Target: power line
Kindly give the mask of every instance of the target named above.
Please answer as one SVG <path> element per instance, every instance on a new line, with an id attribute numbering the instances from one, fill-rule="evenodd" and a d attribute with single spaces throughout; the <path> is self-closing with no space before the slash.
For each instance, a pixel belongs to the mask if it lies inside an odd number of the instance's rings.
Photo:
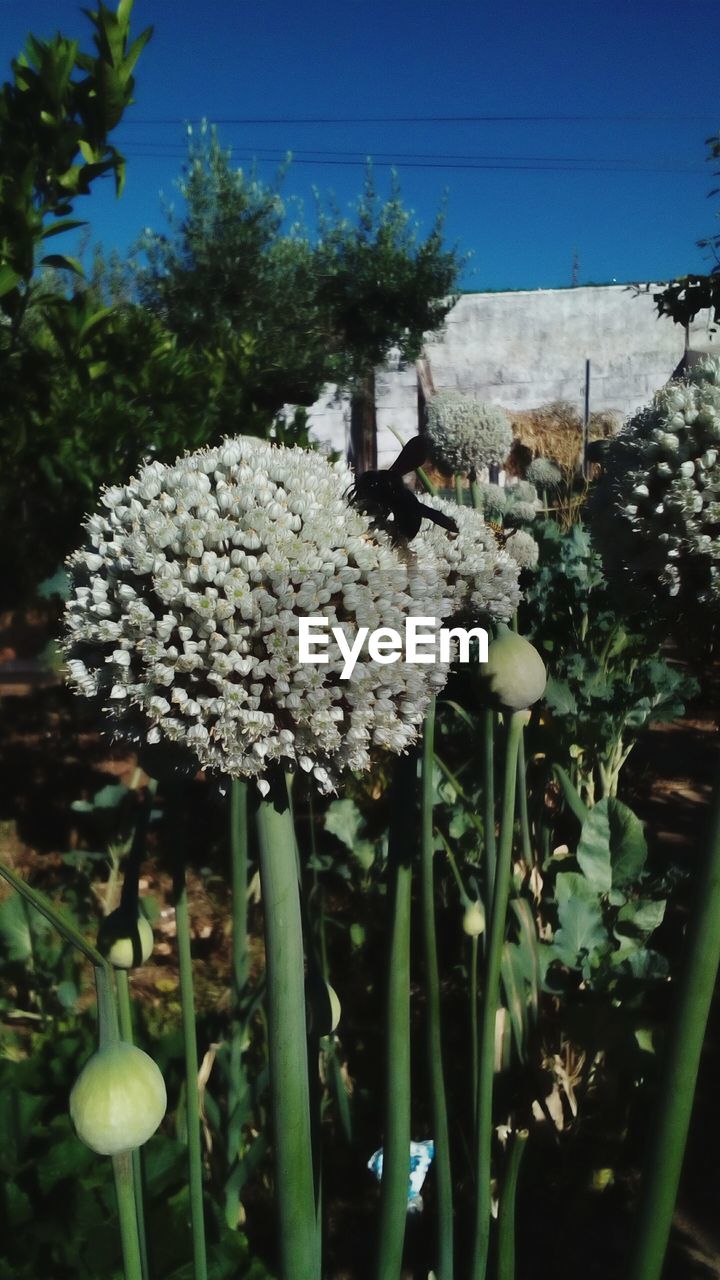
<path id="1" fill-rule="evenodd" d="M 496 155 L 453 153 L 388 152 L 371 149 L 356 151 L 345 148 L 339 149 L 285 148 L 255 147 L 252 143 L 244 142 L 239 149 L 246 153 L 259 154 L 268 159 L 284 159 L 288 154 L 293 161 L 303 157 L 309 160 L 337 157 L 350 160 L 356 159 L 364 163 L 369 159 L 381 161 L 457 162 L 552 164 L 587 164 L 630 165 L 642 169 L 650 165 L 654 168 L 659 166 L 662 170 L 706 172 L 706 166 L 667 157 L 659 157 L 649 161 L 645 158 L 633 157 L 558 155 L 549 156 L 500 154 Z M 158 148 L 157 154 L 188 154 L 187 144 L 183 142 L 169 142 L 159 139 L 135 139 L 128 145 Z"/>
<path id="2" fill-rule="evenodd" d="M 490 114 L 431 116 L 289 116 L 267 117 L 234 117 L 214 118 L 210 123 L 217 125 L 251 124 L 256 125 L 296 124 L 319 125 L 390 123 L 541 123 L 600 122 L 688 122 L 717 121 L 717 109 L 701 115 L 686 115 L 639 113 L 633 114 L 587 114 L 583 115 L 539 114 L 516 115 Z M 124 119 L 124 124 L 133 125 L 161 124 L 166 125 L 203 124 L 208 117 L 193 117 L 149 118 Z"/>
<path id="3" fill-rule="evenodd" d="M 609 173 L 668 173 L 694 175 L 706 173 L 703 168 L 675 167 L 635 166 L 631 167 L 614 164 L 549 164 L 527 163 L 458 163 L 447 161 L 432 163 L 425 161 L 388 161 L 377 161 L 376 167 L 381 168 L 437 170 L 458 170 L 484 172 L 522 172 Z M 304 165 L 364 168 L 366 164 L 364 160 L 327 158 L 311 159 L 292 157 L 292 164 Z M 174 155 L 164 151 L 139 151 L 123 148 L 124 154 L 129 158 L 163 158 L 174 159 Z M 255 152 L 244 156 L 234 152 L 234 158 L 248 161 L 265 159 L 276 163 L 277 156 L 258 156 Z"/>

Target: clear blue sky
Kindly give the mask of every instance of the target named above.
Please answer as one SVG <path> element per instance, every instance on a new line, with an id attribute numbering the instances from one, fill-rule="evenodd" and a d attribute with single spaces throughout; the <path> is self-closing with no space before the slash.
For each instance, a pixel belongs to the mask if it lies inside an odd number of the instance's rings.
<path id="1" fill-rule="evenodd" d="M 556 287 L 570 284 L 574 251 L 579 259 L 579 282 L 658 280 L 709 266 L 694 241 L 719 229 L 716 213 L 720 199 L 707 200 L 714 184 L 703 140 L 720 129 L 717 52 L 720 45 L 720 5 L 709 0 L 553 0 L 491 4 L 480 0 L 234 0 L 135 0 L 134 29 L 153 23 L 156 32 L 138 63 L 136 101 L 114 138 L 128 158 L 127 188 L 119 202 L 108 184 L 77 203 L 76 212 L 89 219 L 93 239 L 124 251 L 144 226 L 164 229 L 160 192 L 171 199 L 185 149 L 183 121 L 205 117 L 218 123 L 221 140 L 233 149 L 238 165 L 257 155 L 260 175 L 270 178 L 286 150 L 296 157 L 282 191 L 302 198 L 311 219 L 313 186 L 332 192 L 342 208 L 361 190 L 365 156 L 374 156 L 380 191 L 387 189 L 388 162 L 396 162 L 404 198 L 425 231 L 447 192 L 446 239 L 472 255 L 462 281 L 468 289 Z M 43 37 L 59 29 L 89 45 L 89 24 L 73 0 L 0 0 L 0 51 L 4 80 L 28 30 Z M 302 123 L 297 117 L 324 118 L 332 123 Z"/>

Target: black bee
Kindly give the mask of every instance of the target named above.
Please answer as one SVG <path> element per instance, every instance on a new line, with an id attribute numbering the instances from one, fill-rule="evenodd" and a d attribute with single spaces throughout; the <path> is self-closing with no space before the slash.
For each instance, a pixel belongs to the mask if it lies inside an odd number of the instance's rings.
<path id="1" fill-rule="evenodd" d="M 394 463 L 386 470 L 369 470 L 358 476 L 348 492 L 348 499 L 361 510 L 377 519 L 391 532 L 410 542 L 419 531 L 424 517 L 452 533 L 458 533 L 458 526 L 453 519 L 420 501 L 411 490 L 404 485 L 402 477 L 422 466 L 427 456 L 426 444 L 419 435 L 407 443 Z M 385 525 L 385 517 L 393 515 L 392 525 Z"/>

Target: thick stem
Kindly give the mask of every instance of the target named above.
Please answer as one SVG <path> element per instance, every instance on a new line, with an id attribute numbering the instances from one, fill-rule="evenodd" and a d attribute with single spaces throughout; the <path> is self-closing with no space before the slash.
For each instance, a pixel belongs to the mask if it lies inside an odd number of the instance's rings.
<path id="1" fill-rule="evenodd" d="M 454 479 L 456 501 L 459 506 L 464 505 L 464 497 L 462 480 L 462 476 L 458 473 L 456 473 Z"/>
<path id="2" fill-rule="evenodd" d="M 495 814 L 494 747 L 495 713 L 490 707 L 483 710 L 483 809 L 485 860 L 486 910 L 489 916 L 492 905 L 495 879 L 496 849 Z"/>
<path id="3" fill-rule="evenodd" d="M 520 739 L 518 753 L 518 813 L 521 831 L 523 858 L 527 866 L 531 868 L 534 862 L 529 818 L 527 786 L 527 772 L 523 730 Z"/>
<path id="4" fill-rule="evenodd" d="M 140 1243 L 140 1233 L 133 1173 L 132 1152 L 123 1152 L 112 1157 L 125 1280 L 145 1280 Z M 112 980 L 112 971 L 107 964 L 95 966 L 95 976 L 98 1017 L 98 1035 L 100 1051 L 106 1049 L 119 1040 L 118 1011 Z"/>
<path id="5" fill-rule="evenodd" d="M 280 1280 L 319 1280 L 321 1269 L 316 1231 L 316 1209 L 313 1176 L 304 980 L 304 954 L 295 837 L 284 776 L 277 775 L 275 797 L 259 801 L 257 816 L 260 871 L 265 927 L 269 1052 L 276 1194 L 279 1220 Z"/>
<path id="6" fill-rule="evenodd" d="M 475 935 L 471 937 L 470 978 L 469 988 L 470 1008 L 471 1067 L 472 1108 L 473 1130 L 476 1126 L 479 1059 L 478 1052 L 479 1048 L 478 1037 L 478 979 L 479 957 L 479 936 Z"/>
<path id="7" fill-rule="evenodd" d="M 438 1247 L 437 1280 L 453 1280 L 453 1204 L 447 1107 L 442 1052 L 440 983 L 435 922 L 433 820 L 433 782 L 435 703 L 433 698 L 425 718 L 422 761 L 421 874 L 421 891 L 424 955 L 427 997 L 426 1039 L 431 1100 L 432 1129 L 435 1143 L 435 1165 L 437 1196 Z"/>
<path id="8" fill-rule="evenodd" d="M 648 1153 L 638 1232 L 629 1273 L 630 1280 L 659 1280 L 669 1237 L 689 1127 L 705 1030 L 720 963 L 720 781 L 718 777 L 711 814 L 705 865 L 700 872 L 695 909 L 688 932 L 685 969 L 680 981 L 671 1036 L 668 1041 L 660 1096 L 659 1113 Z"/>
<path id="9" fill-rule="evenodd" d="M 192 970 L 190 925 L 184 865 L 175 875 L 175 904 L 182 1021 L 185 1063 L 186 1107 L 191 1225 L 192 1231 L 195 1280 L 207 1280 L 207 1265 L 203 1197 L 203 1174 L 198 1076 L 198 1058 Z"/>
<path id="10" fill-rule="evenodd" d="M 411 754 L 399 758 L 396 764 L 389 849 L 389 868 L 393 883 L 393 898 L 385 1036 L 386 1074 L 385 1118 L 378 1249 L 377 1280 L 400 1280 L 403 1249 L 406 1224 L 410 1150 L 410 1102 L 411 1082 L 410 1059 L 410 931 L 412 868 L 411 864 L 416 794 L 416 756 Z"/>
<path id="11" fill-rule="evenodd" d="M 230 839 L 233 918 L 232 947 L 233 1001 L 236 1011 L 244 994 L 249 972 L 249 957 L 247 939 L 248 840 L 247 829 L 247 783 L 234 778 L 231 782 L 230 809 Z"/>
<path id="12" fill-rule="evenodd" d="M 143 1191 L 142 1154 L 140 1148 L 134 1148 L 131 1152 L 131 1168 L 137 1227 L 143 1280 L 149 1280 L 149 1265 L 145 1224 Z M 120 1036 L 127 1043 L 134 1043 L 132 1009 L 128 972 L 123 969 L 117 969 L 115 973 Z"/>
<path id="13" fill-rule="evenodd" d="M 123 1152 L 112 1156 L 112 1161 L 120 1228 L 124 1275 L 124 1280 L 143 1280 L 143 1273 L 136 1217 L 131 1152 Z"/>
<path id="14" fill-rule="evenodd" d="M 493 1083 L 495 1048 L 495 1027 L 499 996 L 500 973 L 511 879 L 513 830 L 515 806 L 518 749 L 523 726 L 529 714 L 526 710 L 512 713 L 510 718 L 506 750 L 501 830 L 485 964 L 478 1087 L 476 1138 L 476 1174 L 474 1234 L 470 1275 L 472 1280 L 486 1280 L 490 1229 L 493 1116 Z"/>
<path id="15" fill-rule="evenodd" d="M 497 1280 L 515 1280 L 515 1215 L 517 1184 L 520 1166 L 529 1135 L 527 1129 L 512 1132 L 509 1138 L 509 1149 L 505 1174 L 501 1191 L 498 1216 Z"/>
<path id="16" fill-rule="evenodd" d="M 108 1047 L 119 1039 L 119 1033 L 117 1007 L 112 981 L 112 970 L 108 964 L 95 965 L 95 978 L 98 1018 L 98 1040 L 100 1050 Z"/>

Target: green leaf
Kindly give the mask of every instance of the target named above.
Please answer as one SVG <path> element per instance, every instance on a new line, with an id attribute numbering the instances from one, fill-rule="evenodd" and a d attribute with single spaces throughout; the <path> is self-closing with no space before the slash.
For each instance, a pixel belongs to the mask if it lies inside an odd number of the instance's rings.
<path id="1" fill-rule="evenodd" d="M 34 1122 L 45 1104 L 46 1099 L 26 1093 L 14 1086 L 4 1087 L 0 1094 L 0 1132 L 2 1139 L 0 1146 L 0 1169 L 11 1176 L 23 1157 L 26 1146 L 30 1139 Z"/>
<path id="2" fill-rule="evenodd" d="M 43 580 L 36 589 L 37 595 L 42 599 L 58 599 L 62 601 L 68 600 L 71 594 L 70 581 L 67 571 L 61 567 L 50 577 Z"/>
<path id="3" fill-rule="evenodd" d="M 567 682 L 558 680 L 551 676 L 547 682 L 544 697 L 545 704 L 555 713 L 560 716 L 567 715 L 577 715 L 578 711 L 577 702 Z"/>
<path id="4" fill-rule="evenodd" d="M 7 866 L 0 862 L 0 876 L 4 877 L 30 905 L 34 907 L 64 938 L 77 948 L 95 965 L 105 968 L 107 964 L 105 959 L 94 946 L 87 941 L 65 914 L 59 911 L 47 897 L 38 890 L 32 888 Z"/>
<path id="5" fill-rule="evenodd" d="M 630 809 L 615 798 L 605 798 L 591 809 L 583 826 L 577 852 L 577 860 L 589 883 L 599 892 L 605 894 L 612 888 L 621 888 L 636 882 L 645 864 L 647 856 L 647 848 L 642 823 Z"/>
<path id="6" fill-rule="evenodd" d="M 600 906 L 597 895 L 584 877 L 576 873 L 561 873 L 556 877 L 555 888 L 560 926 L 554 938 L 553 947 L 556 957 L 570 968 L 579 968 L 586 957 L 591 958 L 598 952 L 606 949 L 610 940 L 604 925 Z"/>
<path id="7" fill-rule="evenodd" d="M 614 963 L 629 970 L 634 978 L 643 981 L 655 981 L 667 978 L 669 970 L 668 958 L 651 949 L 640 949 L 613 957 Z"/>
<path id="8" fill-rule="evenodd" d="M 41 932 L 47 932 L 49 927 L 42 919 L 35 916 L 28 905 L 19 895 L 13 894 L 0 905 L 0 948 L 4 953 L 8 960 L 26 964 L 32 961 L 34 950 L 34 938 Z"/>
<path id="9" fill-rule="evenodd" d="M 639 899 L 625 904 L 618 913 L 615 924 L 614 932 L 620 940 L 626 936 L 644 941 L 657 929 L 662 922 L 665 914 L 666 900 Z"/>
<path id="10" fill-rule="evenodd" d="M 50 224 L 42 230 L 40 238 L 43 240 L 62 233 L 82 227 L 87 225 L 86 221 L 68 218 L 64 218 Z"/>
<path id="11" fill-rule="evenodd" d="M 527 1028 L 527 1002 L 522 961 L 516 944 L 505 942 L 501 962 L 501 978 L 505 1001 L 509 1014 L 516 1049 L 521 1062 L 525 1062 L 525 1044 Z"/>
<path id="12" fill-rule="evenodd" d="M 41 258 L 41 264 L 62 270 L 68 270 L 83 278 L 85 274 L 81 263 L 76 258 L 60 254 L 51 254 Z"/>
<path id="13" fill-rule="evenodd" d="M 586 821 L 589 811 L 581 799 L 569 776 L 564 768 L 559 765 L 553 765 L 553 771 L 559 783 L 568 807 L 582 825 Z"/>
<path id="14" fill-rule="evenodd" d="M 58 1183 L 67 1178 L 75 1179 L 90 1171 L 96 1159 L 95 1154 L 73 1134 L 69 1134 L 44 1151 L 42 1158 L 37 1164 L 37 1176 L 40 1189 L 44 1193 L 53 1189 Z"/>
<path id="15" fill-rule="evenodd" d="M 9 263 L 3 263 L 0 267 L 0 296 L 3 296 L 10 292 L 17 286 L 21 279 L 20 275 L 10 267 Z"/>
<path id="16" fill-rule="evenodd" d="M 325 815 L 324 824 L 326 830 L 337 837 L 351 852 L 354 848 L 359 831 L 363 824 L 362 814 L 355 803 L 349 799 L 341 799 L 332 801 Z"/>

